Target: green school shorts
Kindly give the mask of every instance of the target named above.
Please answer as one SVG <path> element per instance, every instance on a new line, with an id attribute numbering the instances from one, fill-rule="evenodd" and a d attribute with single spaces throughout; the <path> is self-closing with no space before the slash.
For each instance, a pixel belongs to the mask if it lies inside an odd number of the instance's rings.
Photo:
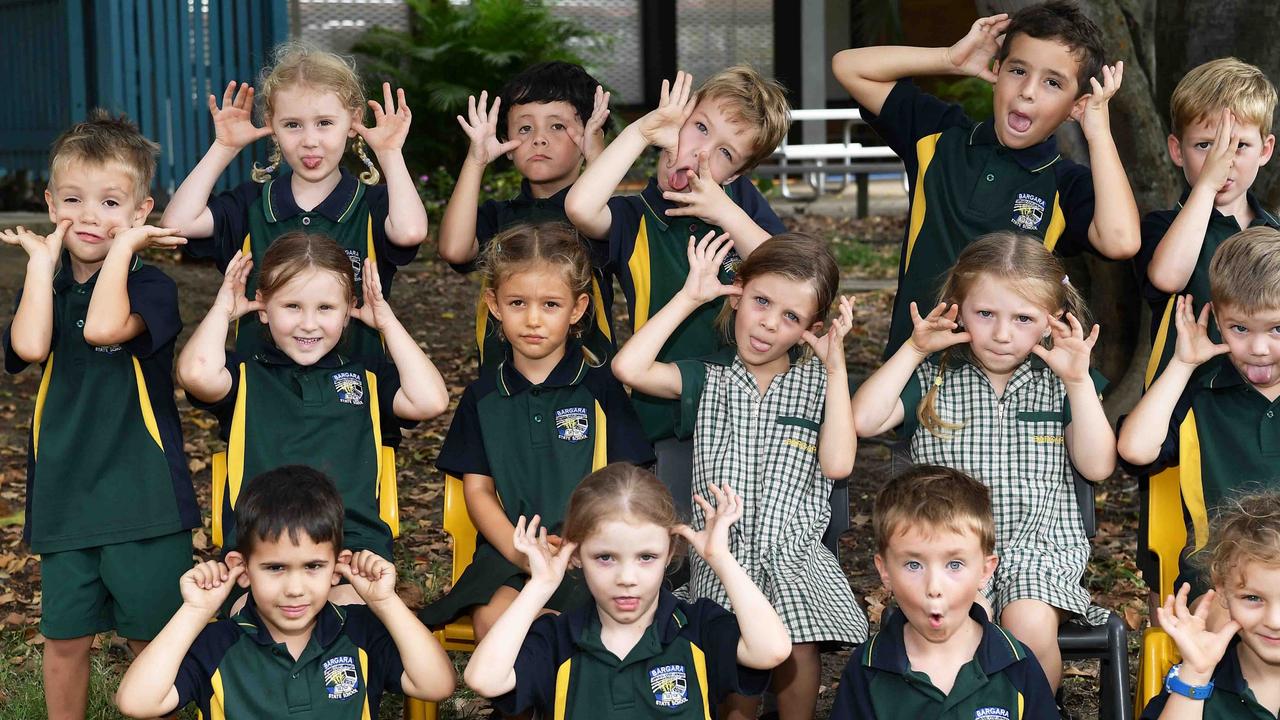
<path id="1" fill-rule="evenodd" d="M 71 639 L 113 630 L 126 639 L 149 641 L 155 637 L 182 604 L 179 583 L 180 576 L 193 567 L 191 532 L 186 530 L 178 533 L 136 541 L 50 553 L 41 556 L 42 614 L 40 632 L 50 639 Z"/>

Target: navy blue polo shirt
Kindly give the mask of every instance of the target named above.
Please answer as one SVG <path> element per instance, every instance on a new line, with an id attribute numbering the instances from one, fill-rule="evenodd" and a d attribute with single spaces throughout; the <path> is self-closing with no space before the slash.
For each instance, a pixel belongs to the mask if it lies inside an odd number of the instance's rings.
<path id="1" fill-rule="evenodd" d="M 1231 642 L 1222 659 L 1215 668 L 1212 679 L 1214 687 L 1212 696 L 1204 701 L 1203 720 L 1275 720 L 1275 716 L 1258 703 L 1254 694 L 1243 676 L 1238 654 L 1241 641 L 1238 635 Z M 1169 700 L 1169 693 L 1162 690 L 1160 694 L 1151 700 L 1142 711 L 1141 720 L 1157 720 Z"/>
<path id="2" fill-rule="evenodd" d="M 612 197 L 609 202 L 612 220 L 608 237 L 597 243 L 600 262 L 607 273 L 617 278 L 627 303 L 632 331 L 637 331 L 682 288 L 689 272 L 687 248 L 690 235 L 700 239 L 709 231 L 721 232 L 720 228 L 697 218 L 683 216 L 669 217 L 664 212 L 681 206 L 663 198 L 656 179 L 652 179 L 639 195 Z M 657 356 L 659 362 L 673 362 L 712 354 L 725 343 L 714 323 L 725 298 L 719 298 L 701 306 L 673 332 Z M 729 198 L 749 215 L 755 223 L 772 236 L 786 231 L 782 222 L 748 178 L 742 176 L 723 188 Z M 674 437 L 679 401 L 657 399 L 635 391 L 631 399 L 651 441 Z M 721 268 L 720 280 L 727 284 L 732 282 L 742 258 L 732 250 Z"/>
<path id="3" fill-rule="evenodd" d="M 515 661 L 516 689 L 493 700 L 500 713 L 512 715 L 535 709 L 548 719 L 601 718 L 621 719 L 663 717 L 692 718 L 716 718 L 716 707 L 729 693 L 759 695 L 768 683 L 769 672 L 744 668 L 737 663 L 737 648 L 741 634 L 736 616 L 705 597 L 690 605 L 663 589 L 659 595 L 652 624 L 625 658 L 618 658 L 601 643 L 599 611 L 593 602 L 559 615 L 543 615 L 534 621 Z"/>
<path id="4" fill-rule="evenodd" d="M 363 605 L 339 606 L 329 603 L 319 611 L 307 645 L 296 661 L 284 643 L 276 643 L 260 617 L 251 595 L 238 615 L 211 623 L 202 630 L 183 659 L 175 680 L 179 709 L 195 701 L 203 718 L 278 718 L 295 717 L 322 720 L 377 718 L 383 691 L 401 692 L 402 662 L 393 638 L 371 610 Z"/>
<path id="5" fill-rule="evenodd" d="M 983 608 L 976 603 L 971 606 L 970 617 L 982 626 L 982 638 L 972 660 L 960 668 L 950 693 L 946 694 L 933 685 L 927 674 L 911 669 L 903 635 L 906 625 L 905 615 L 895 608 L 888 614 L 880 631 L 854 650 L 840 680 L 831 716 L 832 720 L 976 720 L 1060 719 L 1054 697 L 1041 667 L 1033 655 L 1012 635 L 989 621 Z"/>
<path id="6" fill-rule="evenodd" d="M 1093 184 L 1090 170 L 1061 156 L 1054 135 L 1037 144 L 1023 149 L 1007 149 L 997 138 L 992 119 L 974 123 L 960 107 L 921 92 L 910 80 L 899 80 L 888 95 L 878 117 L 865 112 L 864 117 L 905 164 L 910 191 L 910 213 L 900 261 L 898 291 L 895 299 L 885 359 L 894 353 L 913 331 L 909 307 L 914 300 L 923 313 L 936 304 L 945 273 L 953 266 L 961 250 L 982 235 L 999 230 L 1013 230 L 1040 238 L 1048 249 L 1062 255 L 1073 255 L 1091 249 L 1087 233 L 1094 214 Z"/>

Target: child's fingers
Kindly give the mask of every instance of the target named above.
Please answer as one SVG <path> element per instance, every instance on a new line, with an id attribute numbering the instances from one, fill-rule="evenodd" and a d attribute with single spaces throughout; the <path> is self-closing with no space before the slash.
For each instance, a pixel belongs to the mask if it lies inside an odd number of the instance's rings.
<path id="1" fill-rule="evenodd" d="M 665 106 L 668 102 L 670 98 L 670 84 L 667 79 L 663 79 L 661 86 L 660 93 L 659 107 Z M 678 80 L 679 74 L 678 73 L 677 78 Z"/>
<path id="2" fill-rule="evenodd" d="M 1206 328 L 1208 327 L 1209 318 L 1212 311 L 1212 302 L 1207 302 L 1202 308 L 1196 321 L 1197 324 Z M 1188 295 L 1187 306 L 1190 309 L 1192 302 Z"/>
<path id="3" fill-rule="evenodd" d="M 395 106 L 391 89 L 390 83 L 385 81 L 382 85 L 383 95 L 384 100 L 383 105 L 387 108 L 390 113 L 394 114 L 395 110 Z"/>
<path id="4" fill-rule="evenodd" d="M 233 80 L 228 83 L 224 90 L 222 98 L 222 107 L 226 107 L 233 104 L 233 99 L 234 91 L 237 85 L 236 81 Z"/>
<path id="5" fill-rule="evenodd" d="M 715 508 L 702 495 L 694 493 L 692 500 L 704 512 L 704 515 L 708 520 L 715 516 Z"/>
<path id="6" fill-rule="evenodd" d="M 1086 341 L 1087 346 L 1091 349 L 1095 346 L 1097 341 L 1100 336 L 1100 324 L 1095 324 L 1091 329 L 1090 333 Z"/>
<path id="7" fill-rule="evenodd" d="M 405 97 L 405 93 L 403 88 L 398 88 L 396 92 L 396 98 L 398 106 L 397 112 L 404 115 L 406 117 L 411 117 L 411 112 Z"/>

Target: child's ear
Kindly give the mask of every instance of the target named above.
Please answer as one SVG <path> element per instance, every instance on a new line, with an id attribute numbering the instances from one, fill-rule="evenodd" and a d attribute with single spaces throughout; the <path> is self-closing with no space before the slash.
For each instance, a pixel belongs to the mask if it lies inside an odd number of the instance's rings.
<path id="1" fill-rule="evenodd" d="M 496 319 L 500 319 L 496 294 L 493 288 L 487 288 L 484 292 L 483 297 L 489 311 L 490 316 Z"/>
<path id="2" fill-rule="evenodd" d="M 1092 93 L 1086 93 L 1078 98 L 1074 103 L 1070 112 L 1070 119 L 1076 122 L 1080 121 L 1084 115 L 1085 109 L 1091 97 Z"/>
<path id="3" fill-rule="evenodd" d="M 732 309 L 736 311 L 738 308 L 741 297 L 741 293 L 728 296 L 728 301 Z M 743 283 L 739 277 L 735 276 L 733 280 L 732 285 L 736 287 L 740 290 L 743 288 Z"/>
<path id="4" fill-rule="evenodd" d="M 246 566 L 246 559 L 243 554 L 237 551 L 231 551 L 225 556 L 224 561 L 228 568 L 233 568 L 239 566 Z M 250 580 L 247 572 L 242 572 L 236 581 L 239 586 L 247 589 L 250 585 Z"/>
<path id="5" fill-rule="evenodd" d="M 1263 140 L 1260 157 L 1260 165 L 1265 165 L 1270 159 L 1274 149 L 1275 143 L 1275 136 L 1272 134 L 1268 134 Z"/>
<path id="6" fill-rule="evenodd" d="M 982 580 L 978 589 L 985 587 L 994 573 L 998 565 L 998 556 L 994 554 L 984 557 Z"/>
<path id="7" fill-rule="evenodd" d="M 590 297 L 585 293 L 579 295 L 575 303 L 571 317 L 571 325 L 578 322 L 584 314 L 590 302 Z"/>
<path id="8" fill-rule="evenodd" d="M 341 565 L 349 565 L 354 554 L 348 549 L 344 549 L 336 555 L 335 569 L 332 574 L 331 583 L 332 586 L 336 586 L 342 581 L 342 575 L 337 568 Z"/>
<path id="9" fill-rule="evenodd" d="M 823 321 L 816 321 L 807 329 L 810 333 L 816 336 L 819 336 L 824 326 Z"/>
<path id="10" fill-rule="evenodd" d="M 132 226 L 137 227 L 146 223 L 147 217 L 154 207 L 154 201 L 153 197 L 149 196 L 139 203 L 132 218 Z"/>
<path id="11" fill-rule="evenodd" d="M 57 225 L 58 220 L 52 194 L 50 190 L 46 189 L 44 192 L 44 197 L 47 207 L 49 220 Z"/>
<path id="12" fill-rule="evenodd" d="M 878 552 L 874 557 L 874 563 L 881 580 L 883 586 L 891 595 L 893 591 L 892 585 L 885 563 L 881 555 Z"/>
<path id="13" fill-rule="evenodd" d="M 268 318 L 265 310 L 258 310 L 259 321 L 265 326 L 268 322 Z M 255 291 L 255 300 L 260 303 L 265 303 L 261 290 L 259 289 Z"/>
<path id="14" fill-rule="evenodd" d="M 1171 133 L 1167 139 L 1167 146 L 1169 155 L 1173 163 L 1180 168 L 1184 167 L 1184 159 L 1180 140 L 1175 134 Z"/>

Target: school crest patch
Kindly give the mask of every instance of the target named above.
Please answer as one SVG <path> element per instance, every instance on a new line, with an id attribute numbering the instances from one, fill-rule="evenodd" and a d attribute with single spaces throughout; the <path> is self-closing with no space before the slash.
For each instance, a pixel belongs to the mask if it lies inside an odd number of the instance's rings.
<path id="1" fill-rule="evenodd" d="M 354 659 L 349 656 L 338 656 L 326 660 L 322 666 L 322 676 L 326 687 L 328 700 L 342 700 L 356 695 L 359 690 L 359 679 Z"/>
<path id="2" fill-rule="evenodd" d="M 358 251 L 346 248 L 345 252 L 348 257 L 352 267 L 354 278 L 354 282 L 358 285 L 362 280 L 362 273 L 363 259 Z"/>
<path id="3" fill-rule="evenodd" d="M 1045 200 L 1029 193 L 1019 193 L 1014 204 L 1014 212 L 1011 222 L 1016 226 L 1025 230 L 1036 230 L 1042 221 L 1046 205 Z"/>
<path id="4" fill-rule="evenodd" d="M 588 439 L 589 426 L 587 410 L 582 407 L 570 407 L 557 410 L 555 414 L 555 422 L 558 438 L 569 443 L 574 443 Z"/>
<path id="5" fill-rule="evenodd" d="M 1011 716 L 1009 710 L 1004 708 L 987 706 L 979 708 L 975 711 L 974 720 L 1008 720 Z"/>
<path id="6" fill-rule="evenodd" d="M 649 670 L 650 683 L 655 703 L 658 707 L 678 707 L 688 701 L 687 675 L 684 665 L 665 665 L 653 668 Z"/>
<path id="7" fill-rule="evenodd" d="M 365 392 L 362 378 L 357 373 L 349 372 L 341 372 L 333 374 L 333 383 L 340 402 L 353 405 L 363 405 Z"/>
<path id="8" fill-rule="evenodd" d="M 731 281 L 735 277 L 742 263 L 742 258 L 735 249 L 730 249 L 722 264 L 721 270 L 721 274 L 728 277 Z"/>

